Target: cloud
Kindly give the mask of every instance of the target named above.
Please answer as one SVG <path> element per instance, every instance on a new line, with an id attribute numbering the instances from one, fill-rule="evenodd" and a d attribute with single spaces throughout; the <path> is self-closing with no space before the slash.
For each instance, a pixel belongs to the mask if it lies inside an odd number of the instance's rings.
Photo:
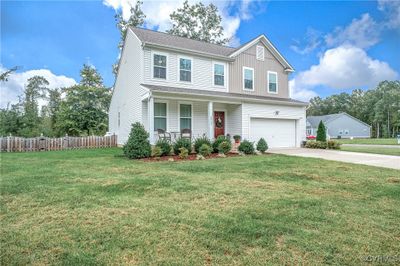
<path id="1" fill-rule="evenodd" d="M 302 87 L 296 86 L 296 81 L 297 80 L 293 79 L 289 81 L 289 85 L 290 97 L 298 100 L 307 102 L 312 98 L 318 96 L 318 94 L 314 91 L 306 87 Z"/>
<path id="2" fill-rule="evenodd" d="M 386 19 L 384 23 L 386 27 L 390 28 L 391 29 L 400 29 L 400 1 L 390 0 L 378 0 L 378 9 L 383 12 L 386 13 Z"/>
<path id="3" fill-rule="evenodd" d="M 314 86 L 326 86 L 335 89 L 370 88 L 376 86 L 381 80 L 394 80 L 400 75 L 395 71 L 385 62 L 374 59 L 368 56 L 366 52 L 362 49 L 354 46 L 347 45 L 343 45 L 336 48 L 327 50 L 319 59 L 319 64 L 311 66 L 309 70 L 301 72 L 291 82 L 295 92 L 301 89 L 310 88 Z"/>
<path id="4" fill-rule="evenodd" d="M 228 44 L 233 45 L 238 45 L 241 41 L 235 36 L 242 20 L 248 20 L 252 18 L 252 14 L 258 1 L 249 0 L 235 1 L 231 0 L 227 1 L 215 1 L 208 0 L 202 1 L 205 5 L 212 3 L 216 5 L 222 18 L 222 25 L 224 28 L 224 38 L 228 38 L 232 41 Z M 145 23 L 146 28 L 156 29 L 160 31 L 167 31 L 172 25 L 170 18 L 170 14 L 183 5 L 184 0 L 169 0 L 165 1 L 143 1 L 142 9 L 146 16 Z M 130 15 L 130 6 L 135 4 L 136 0 L 103 0 L 103 3 L 107 6 L 111 7 L 116 10 L 122 10 L 123 19 L 128 19 Z M 188 2 L 192 4 L 200 1 L 195 1 L 192 0 Z"/>
<path id="5" fill-rule="evenodd" d="M 294 51 L 298 53 L 303 55 L 308 54 L 315 50 L 321 43 L 322 42 L 321 37 L 321 33 L 318 31 L 310 27 L 311 28 L 308 28 L 305 35 L 303 39 L 306 44 L 304 48 L 301 48 L 300 41 L 293 40 L 298 44 L 295 45 L 291 45 L 290 48 Z"/>
<path id="6" fill-rule="evenodd" d="M 2 108 L 6 107 L 8 103 L 14 104 L 18 102 L 18 96 L 22 95 L 24 90 L 24 86 L 27 84 L 27 80 L 32 77 L 37 75 L 46 78 L 49 83 L 49 88 L 57 88 L 68 87 L 76 84 L 76 81 L 72 78 L 67 77 L 63 75 L 56 75 L 49 70 L 45 69 L 39 69 L 37 70 L 31 70 L 19 73 L 12 73 L 8 78 L 8 82 L 1 82 L 0 97 L 0 107 Z M 0 65 L 0 72 L 7 70 Z"/>
<path id="7" fill-rule="evenodd" d="M 364 13 L 359 19 L 353 19 L 349 25 L 345 27 L 336 27 L 334 31 L 330 33 L 325 36 L 325 41 L 328 47 L 331 47 L 346 44 L 356 46 L 362 48 L 368 48 L 374 45 L 379 42 L 379 37 L 381 30 L 380 24 L 375 21 L 368 13 Z"/>

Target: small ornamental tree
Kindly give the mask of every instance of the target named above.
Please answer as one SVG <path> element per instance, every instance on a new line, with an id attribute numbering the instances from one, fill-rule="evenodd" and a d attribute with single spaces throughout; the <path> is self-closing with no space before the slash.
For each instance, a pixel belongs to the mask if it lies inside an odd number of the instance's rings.
<path id="1" fill-rule="evenodd" d="M 132 125 L 132 128 L 127 142 L 123 147 L 123 151 L 126 157 L 133 159 L 148 158 L 151 154 L 151 147 L 150 143 L 148 139 L 149 135 L 147 131 L 145 130 L 143 125 L 141 123 L 137 122 Z"/>
<path id="2" fill-rule="evenodd" d="M 316 140 L 319 141 L 326 142 L 326 129 L 324 124 L 321 120 L 320 122 L 317 130 L 317 135 Z"/>
<path id="3" fill-rule="evenodd" d="M 262 153 L 266 153 L 264 152 L 268 149 L 268 145 L 264 138 L 260 138 L 260 139 L 257 144 L 256 147 L 257 150 Z"/>

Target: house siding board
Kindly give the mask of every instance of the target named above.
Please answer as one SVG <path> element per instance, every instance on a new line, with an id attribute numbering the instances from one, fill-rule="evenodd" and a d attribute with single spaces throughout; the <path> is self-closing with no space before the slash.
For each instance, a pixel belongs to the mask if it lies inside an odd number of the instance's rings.
<path id="1" fill-rule="evenodd" d="M 336 138 L 337 136 L 341 135 L 342 138 L 356 137 L 361 138 L 369 138 L 370 136 L 370 127 L 364 124 L 349 116 L 345 114 L 333 120 L 328 122 L 326 126 L 327 126 L 328 130 L 328 135 L 332 137 L 332 138 Z M 349 134 L 345 134 L 344 130 L 349 130 Z M 339 134 L 341 129 L 342 131 L 343 129 L 343 134 Z"/>
<path id="2" fill-rule="evenodd" d="M 235 93 L 253 94 L 253 95 L 277 97 L 285 98 L 289 98 L 288 81 L 288 73 L 284 71 L 284 66 L 278 61 L 264 45 L 262 42 L 259 42 L 237 56 L 234 62 L 229 63 L 229 85 L 230 83 L 229 91 Z M 249 67 L 254 69 L 254 91 L 243 90 L 243 67 Z M 269 71 L 278 72 L 278 94 L 268 93 L 267 82 L 267 72 Z M 256 45 L 260 45 L 264 46 L 265 59 L 262 61 L 256 59 Z"/>
<path id="3" fill-rule="evenodd" d="M 246 103 L 242 103 L 242 139 L 250 139 L 250 126 L 251 118 L 260 118 L 283 119 L 291 119 L 296 120 L 296 132 L 292 132 L 296 138 L 296 146 L 299 147 L 302 140 L 305 140 L 306 136 L 306 111 L 305 107 L 297 107 L 273 105 L 262 104 Z M 275 115 L 275 111 L 279 111 L 279 115 Z"/>
<path id="4" fill-rule="evenodd" d="M 142 81 L 141 77 L 143 62 L 143 51 L 141 46 L 141 42 L 137 39 L 131 31 L 128 31 L 123 52 L 121 58 L 119 72 L 115 84 L 109 112 L 109 131 L 118 135 L 118 144 L 121 145 L 126 142 L 130 132 L 132 123 L 137 122 L 142 122 L 142 108 L 141 97 L 147 90 L 139 85 Z M 118 127 L 118 110 L 120 113 L 120 127 Z"/>

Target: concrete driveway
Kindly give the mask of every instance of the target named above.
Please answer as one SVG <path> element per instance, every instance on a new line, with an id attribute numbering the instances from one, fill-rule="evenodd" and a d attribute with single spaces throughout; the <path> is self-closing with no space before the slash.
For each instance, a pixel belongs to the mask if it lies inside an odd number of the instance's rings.
<path id="1" fill-rule="evenodd" d="M 296 156 L 316 158 L 320 158 L 324 159 L 350 163 L 361 164 L 373 166 L 389 168 L 396 169 L 400 170 L 400 156 L 395 156 L 363 153 L 331 150 L 310 149 L 302 148 L 276 148 L 274 149 L 269 149 L 268 152 L 271 153 L 282 154 Z"/>

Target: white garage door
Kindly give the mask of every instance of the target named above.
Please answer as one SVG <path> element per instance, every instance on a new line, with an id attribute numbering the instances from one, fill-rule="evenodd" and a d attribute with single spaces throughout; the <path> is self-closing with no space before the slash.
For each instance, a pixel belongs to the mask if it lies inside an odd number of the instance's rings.
<path id="1" fill-rule="evenodd" d="M 270 119 L 252 118 L 250 125 L 250 140 L 256 142 L 262 137 L 266 140 L 270 148 L 285 147 L 296 147 L 296 125 L 295 120 L 279 119 Z"/>

